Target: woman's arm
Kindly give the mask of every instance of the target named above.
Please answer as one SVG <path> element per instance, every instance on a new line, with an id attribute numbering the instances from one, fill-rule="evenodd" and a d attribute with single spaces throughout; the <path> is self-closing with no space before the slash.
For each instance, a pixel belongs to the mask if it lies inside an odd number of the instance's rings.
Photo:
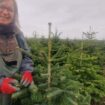
<path id="1" fill-rule="evenodd" d="M 27 55 L 30 53 L 30 50 L 28 46 L 26 41 L 22 32 L 21 32 L 17 35 L 16 36 L 20 49 L 21 48 L 28 54 L 23 53 L 23 58 L 20 68 L 20 72 L 23 72 L 28 70 L 28 71 L 32 72 L 33 70 L 33 62 L 30 56 Z"/>

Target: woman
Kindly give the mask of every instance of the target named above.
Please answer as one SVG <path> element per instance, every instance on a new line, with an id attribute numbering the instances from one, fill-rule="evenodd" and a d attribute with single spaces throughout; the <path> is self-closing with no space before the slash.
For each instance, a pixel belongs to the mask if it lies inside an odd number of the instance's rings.
<path id="1" fill-rule="evenodd" d="M 10 99 L 9 99 L 11 95 L 19 89 L 14 86 L 13 87 L 13 83 L 17 81 L 15 80 L 17 79 L 13 78 L 15 74 L 19 72 L 22 75 L 21 82 L 22 85 L 27 86 L 31 84 L 33 79 L 32 80 L 33 63 L 31 59 L 28 54 L 29 53 L 29 49 L 25 40 L 23 34 L 20 30 L 19 28 L 18 13 L 17 5 L 15 0 L 0 0 L 0 105 L 9 105 L 10 103 Z M 7 101 L 2 101 L 5 100 Z"/>

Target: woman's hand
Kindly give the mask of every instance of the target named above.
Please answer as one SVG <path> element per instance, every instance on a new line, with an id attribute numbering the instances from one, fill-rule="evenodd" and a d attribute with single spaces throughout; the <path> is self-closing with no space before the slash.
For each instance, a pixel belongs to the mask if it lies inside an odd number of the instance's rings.
<path id="1" fill-rule="evenodd" d="M 22 79 L 21 80 L 21 84 L 25 86 L 25 87 L 31 84 L 33 80 L 31 72 L 27 70 L 28 71 L 23 72 Z"/>
<path id="2" fill-rule="evenodd" d="M 15 79 L 6 77 L 7 78 L 4 78 L 3 77 L 2 82 L 0 86 L 0 91 L 3 93 L 8 94 L 12 94 L 19 90 L 20 89 L 14 86 L 13 85 L 18 81 L 16 80 Z"/>

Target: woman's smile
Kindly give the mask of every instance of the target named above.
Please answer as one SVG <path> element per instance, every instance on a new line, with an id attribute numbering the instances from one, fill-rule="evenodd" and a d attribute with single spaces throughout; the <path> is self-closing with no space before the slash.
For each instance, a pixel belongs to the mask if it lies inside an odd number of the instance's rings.
<path id="1" fill-rule="evenodd" d="M 4 2 L 3 0 L 1 4 L 0 2 L 0 24 L 2 24 L 6 25 L 12 23 L 14 19 L 14 11 L 13 2 L 10 0 L 5 0 Z"/>

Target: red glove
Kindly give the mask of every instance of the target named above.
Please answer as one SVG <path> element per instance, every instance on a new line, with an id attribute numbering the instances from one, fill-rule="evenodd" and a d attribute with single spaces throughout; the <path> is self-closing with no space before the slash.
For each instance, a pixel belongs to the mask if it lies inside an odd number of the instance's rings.
<path id="1" fill-rule="evenodd" d="M 17 91 L 17 88 L 11 85 L 17 80 L 10 78 L 4 78 L 2 81 L 0 88 L 1 92 L 7 94 L 11 94 Z"/>
<path id="2" fill-rule="evenodd" d="M 33 79 L 32 76 L 31 72 L 29 71 L 25 71 L 22 76 L 21 83 L 25 86 L 27 86 L 31 84 Z"/>

